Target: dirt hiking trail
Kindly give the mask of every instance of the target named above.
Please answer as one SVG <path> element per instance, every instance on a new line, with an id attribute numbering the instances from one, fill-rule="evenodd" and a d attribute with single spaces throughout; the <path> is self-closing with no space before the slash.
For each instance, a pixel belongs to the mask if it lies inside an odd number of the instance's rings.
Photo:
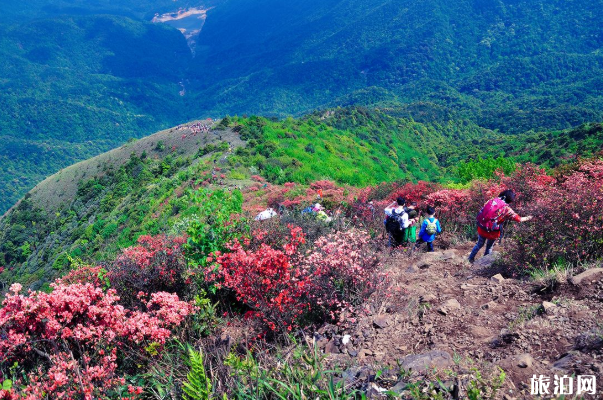
<path id="1" fill-rule="evenodd" d="M 434 382 L 438 378 L 452 391 L 452 398 L 464 398 L 471 368 L 476 367 L 486 376 L 492 377 L 500 374 L 499 366 L 506 374 L 504 385 L 494 398 L 509 399 L 553 398 L 554 376 L 590 375 L 597 378 L 597 395 L 565 396 L 565 398 L 603 398 L 603 312 L 603 269 L 591 269 L 552 288 L 528 281 L 503 277 L 493 265 L 498 253 L 480 258 L 482 251 L 473 265 L 465 261 L 473 244 L 467 243 L 451 249 L 428 253 L 416 252 L 413 256 L 395 255 L 387 261 L 392 283 L 389 289 L 376 293 L 361 317 L 338 325 L 325 325 L 315 334 L 314 341 L 328 356 L 329 363 L 344 369 L 343 378 L 349 380 L 370 379 L 371 373 L 385 368 L 385 372 L 372 386 L 371 398 L 385 398 L 385 389 L 402 394 L 409 393 L 407 383 L 417 376 Z M 550 396 L 539 397 L 531 394 L 531 379 L 535 374 L 550 377 Z M 401 366 L 411 375 L 402 379 L 390 371 L 399 371 Z"/>

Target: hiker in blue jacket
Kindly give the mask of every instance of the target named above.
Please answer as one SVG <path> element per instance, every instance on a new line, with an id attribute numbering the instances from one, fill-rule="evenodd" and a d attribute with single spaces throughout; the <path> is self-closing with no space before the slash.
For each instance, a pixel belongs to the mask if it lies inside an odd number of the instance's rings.
<path id="1" fill-rule="evenodd" d="M 423 241 L 427 244 L 427 248 L 429 252 L 434 252 L 433 243 L 437 234 L 441 233 L 442 229 L 439 220 L 434 217 L 435 213 L 435 207 L 429 206 L 426 211 L 427 217 L 423 221 L 419 234 L 418 240 L 416 246 L 418 248 Z"/>

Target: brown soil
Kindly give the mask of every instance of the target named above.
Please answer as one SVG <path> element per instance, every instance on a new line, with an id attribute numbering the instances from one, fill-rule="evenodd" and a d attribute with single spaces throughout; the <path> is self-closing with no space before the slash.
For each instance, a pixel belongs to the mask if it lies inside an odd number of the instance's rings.
<path id="1" fill-rule="evenodd" d="M 357 323 L 343 322 L 342 326 L 325 325 L 317 334 L 318 342 L 329 355 L 330 363 L 342 367 L 353 365 L 370 366 L 373 371 L 387 367 L 397 370 L 399 361 L 412 354 L 421 354 L 434 350 L 442 350 L 453 356 L 454 362 L 434 373 L 444 379 L 467 374 L 472 363 L 486 370 L 496 371 L 495 366 L 502 368 L 507 375 L 504 387 L 496 398 L 537 399 L 530 392 L 530 379 L 541 374 L 550 377 L 552 393 L 554 375 L 596 375 L 599 393 L 603 393 L 603 364 L 601 346 L 603 331 L 601 320 L 603 305 L 603 281 L 576 286 L 564 282 L 551 292 L 543 289 L 533 282 L 508 278 L 498 284 L 490 278 L 497 272 L 487 257 L 472 265 L 465 261 L 472 245 L 468 243 L 448 250 L 440 250 L 433 253 L 418 253 L 411 257 L 404 254 L 393 256 L 388 262 L 392 280 L 392 287 L 378 294 Z M 520 368 L 517 356 L 529 353 L 534 360 L 531 366 Z M 542 306 L 543 301 L 553 302 L 556 306 L 545 312 Z M 461 307 L 455 308 L 455 301 L 444 311 L 441 306 L 454 298 Z M 345 345 L 340 342 L 344 335 L 351 335 L 351 342 Z M 567 362 L 554 364 L 568 354 Z M 603 394 L 599 395 L 587 398 L 603 398 Z"/>

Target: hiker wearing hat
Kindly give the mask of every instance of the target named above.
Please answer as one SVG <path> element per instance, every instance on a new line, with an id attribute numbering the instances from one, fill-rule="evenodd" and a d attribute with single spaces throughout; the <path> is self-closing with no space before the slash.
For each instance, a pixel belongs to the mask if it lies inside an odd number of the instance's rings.
<path id="1" fill-rule="evenodd" d="M 478 240 L 469 256 L 469 262 L 473 263 L 478 252 L 486 244 L 486 249 L 484 255 L 490 254 L 495 241 L 500 238 L 504 222 L 511 220 L 518 222 L 525 222 L 531 220 L 533 216 L 521 217 L 510 208 L 509 204 L 514 203 L 516 195 L 512 190 L 505 190 L 499 194 L 497 198 L 492 199 L 487 202 L 477 216 L 477 226 Z"/>

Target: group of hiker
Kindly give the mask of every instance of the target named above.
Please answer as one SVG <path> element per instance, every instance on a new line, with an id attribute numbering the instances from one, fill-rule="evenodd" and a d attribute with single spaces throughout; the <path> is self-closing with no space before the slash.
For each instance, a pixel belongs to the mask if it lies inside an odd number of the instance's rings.
<path id="1" fill-rule="evenodd" d="M 393 248 L 410 245 L 417 249 L 422 243 L 426 243 L 427 251 L 434 252 L 433 244 L 435 237 L 443 231 L 439 221 L 435 216 L 437 210 L 432 206 L 426 207 L 422 215 L 417 211 L 415 202 L 407 202 L 403 197 L 399 197 L 384 209 L 386 217 L 383 223 L 389 236 L 389 246 Z M 515 201 L 516 195 L 512 190 L 505 190 L 496 197 L 487 201 L 476 217 L 478 240 L 468 258 L 469 263 L 473 263 L 477 254 L 485 244 L 486 248 L 484 255 L 490 254 L 494 244 L 501 236 L 505 222 L 509 221 L 524 222 L 531 220 L 532 216 L 521 217 L 509 206 Z M 415 230 L 420 226 L 418 236 Z"/>
<path id="2" fill-rule="evenodd" d="M 407 203 L 403 197 L 399 197 L 385 209 L 386 219 L 384 220 L 385 228 L 389 235 L 389 245 L 394 248 L 398 247 L 402 245 L 409 244 L 418 248 L 422 243 L 426 243 L 427 251 L 434 251 L 433 246 L 433 242 L 437 234 L 441 233 L 442 229 L 439 220 L 435 218 L 435 208 L 431 206 L 426 207 L 423 218 L 416 209 L 417 202 L 411 202 Z M 417 236 L 416 229 L 420 225 L 419 233 Z"/>
<path id="3" fill-rule="evenodd" d="M 189 125 L 179 125 L 176 129 L 179 131 L 183 130 L 187 130 L 191 131 L 191 135 L 195 136 L 196 134 L 201 133 L 205 134 L 210 133 L 213 122 L 210 118 L 208 120 L 201 122 L 197 122 L 193 124 Z M 184 134 L 183 138 L 187 136 Z"/>
<path id="4" fill-rule="evenodd" d="M 434 252 L 434 242 L 438 234 L 442 233 L 442 227 L 439 220 L 435 217 L 436 209 L 432 206 L 427 206 L 421 211 L 417 209 L 417 203 L 413 201 L 407 202 L 405 198 L 399 197 L 384 209 L 385 215 L 384 225 L 389 238 L 388 244 L 393 249 L 403 246 L 410 246 L 413 250 L 420 247 L 425 242 L 427 252 Z M 485 255 L 489 255 L 497 239 L 501 237 L 505 223 L 509 221 L 524 222 L 531 220 L 533 216 L 520 217 L 510 206 L 515 200 L 516 196 L 513 190 L 505 190 L 496 197 L 487 201 L 477 215 L 476 221 L 478 239 L 468 258 L 469 263 L 473 263 L 478 252 L 486 245 Z M 318 220 L 329 224 L 333 219 L 319 202 L 301 210 L 302 215 L 313 216 Z M 268 208 L 257 215 L 255 219 L 260 221 L 272 218 L 280 214 L 272 208 Z M 367 207 L 375 211 L 372 202 Z M 321 193 L 316 198 L 321 199 Z"/>

